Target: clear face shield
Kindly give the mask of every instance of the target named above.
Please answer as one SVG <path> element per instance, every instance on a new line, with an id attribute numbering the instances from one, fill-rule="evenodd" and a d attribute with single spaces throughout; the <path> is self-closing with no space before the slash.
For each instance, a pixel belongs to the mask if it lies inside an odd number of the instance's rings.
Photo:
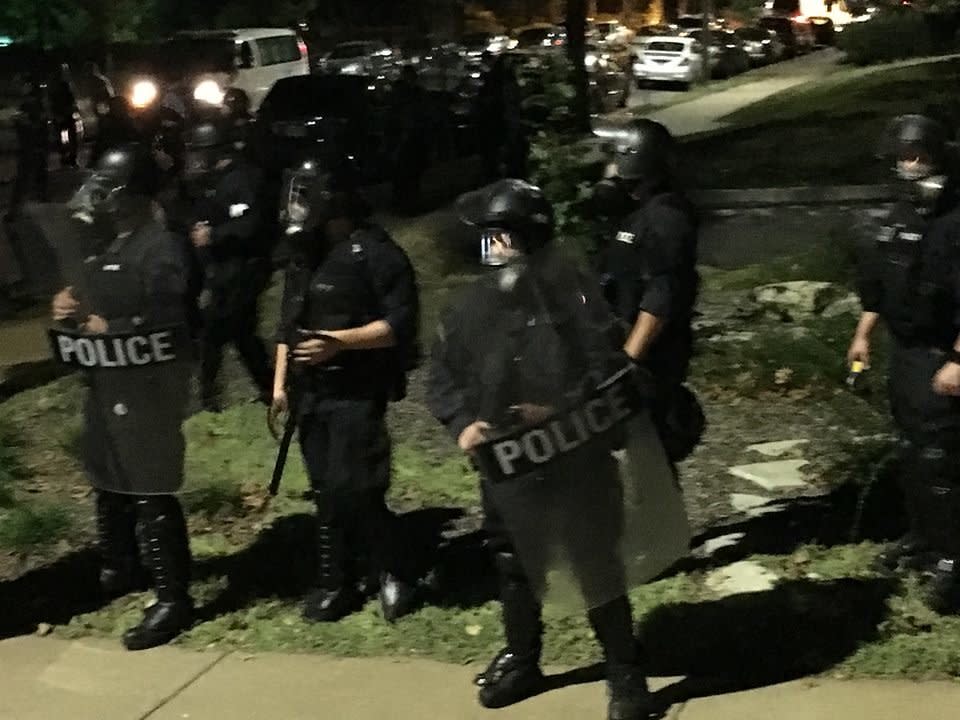
<path id="1" fill-rule="evenodd" d="M 305 163 L 301 167 L 286 172 L 280 210 L 280 220 L 285 227 L 285 234 L 290 235 L 303 231 L 311 214 L 311 204 L 317 194 L 314 188 L 318 180 L 318 174 L 314 163 Z"/>
<path id="2" fill-rule="evenodd" d="M 910 198 L 922 213 L 931 212 L 942 195 L 948 179 L 945 174 L 940 173 L 935 163 L 928 152 L 922 147 L 914 143 L 904 143 L 898 149 L 895 160 L 895 171 L 898 179 L 907 184 Z"/>
<path id="3" fill-rule="evenodd" d="M 521 254 L 516 248 L 510 231 L 500 228 L 481 228 L 480 261 L 482 265 L 489 267 L 505 267 Z"/>
<path id="4" fill-rule="evenodd" d="M 85 224 L 92 225 L 100 218 L 115 214 L 117 209 L 117 198 L 124 188 L 116 179 L 101 173 L 95 173 L 87 179 L 68 202 L 67 206 L 74 218 Z"/>

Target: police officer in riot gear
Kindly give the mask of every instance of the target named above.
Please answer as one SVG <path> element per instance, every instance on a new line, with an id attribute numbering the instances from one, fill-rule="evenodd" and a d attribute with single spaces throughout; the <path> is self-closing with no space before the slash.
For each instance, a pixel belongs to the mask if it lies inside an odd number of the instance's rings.
<path id="1" fill-rule="evenodd" d="M 512 427 L 544 422 L 566 395 L 578 396 L 586 379 L 607 377 L 609 371 L 630 366 L 621 349 L 623 337 L 598 288 L 590 293 L 593 282 L 553 249 L 554 213 L 540 190 L 520 180 L 503 180 L 490 187 L 475 222 L 483 229 L 481 254 L 484 264 L 501 267 L 494 276 L 481 279 L 445 314 L 433 350 L 428 385 L 428 405 L 463 450 L 477 460 L 480 448 Z M 524 513 L 512 502 L 497 495 L 500 481 L 481 463 L 484 525 L 498 574 L 507 645 L 475 680 L 481 705 L 494 708 L 516 703 L 545 689 L 539 662 L 542 648 L 541 596 L 547 572 L 520 552 L 523 525 L 537 526 L 541 510 L 550 524 L 574 529 L 584 516 L 591 529 L 581 536 L 563 540 L 559 554 L 571 558 L 589 610 L 588 616 L 607 659 L 610 720 L 645 720 L 654 710 L 634 637 L 622 557 L 618 553 L 622 491 L 607 441 L 599 440 L 574 451 L 552 467 L 513 481 L 520 496 L 544 488 L 521 523 L 508 520 Z M 559 487 L 579 498 L 583 490 L 593 499 L 589 510 L 570 502 L 555 516 L 548 510 Z M 597 573 L 594 560 L 605 569 Z"/>
<path id="2" fill-rule="evenodd" d="M 76 328 L 78 354 L 85 344 L 100 343 L 99 355 L 87 353 L 84 368 L 89 391 L 85 406 L 83 442 L 85 469 L 96 492 L 97 529 L 102 560 L 101 583 L 107 596 L 116 597 L 139 588 L 147 574 L 156 592 L 157 603 L 148 608 L 141 623 L 127 632 L 122 640 L 128 649 L 139 650 L 167 643 L 192 624 L 193 604 L 189 593 L 190 555 L 185 518 L 175 493 L 183 483 L 184 443 L 181 426 L 186 414 L 190 373 L 189 355 L 169 340 L 184 321 L 184 263 L 181 246 L 156 220 L 153 198 L 157 188 L 157 170 L 148 149 L 128 144 L 105 153 L 92 175 L 69 204 L 77 223 L 59 243 L 82 243 L 77 256 L 85 258 L 66 287 L 53 300 L 53 319 L 63 327 Z M 61 339 L 61 351 L 72 344 L 68 336 Z"/>
<path id="3" fill-rule="evenodd" d="M 430 148 L 427 138 L 428 119 L 426 113 L 428 98 L 420 83 L 416 70 L 408 65 L 403 68 L 393 90 L 389 134 L 393 149 L 392 170 L 392 199 L 394 208 L 397 212 L 412 215 L 418 212 L 421 201 L 421 182 L 427 167 Z"/>
<path id="4" fill-rule="evenodd" d="M 32 196 L 43 202 L 47 202 L 48 188 L 48 135 L 49 115 L 45 106 L 46 87 L 37 77 L 23 84 L 21 101 L 15 121 L 17 143 L 16 172 L 11 195 L 8 219 L 14 220 L 24 202 Z"/>
<path id="5" fill-rule="evenodd" d="M 960 450 L 960 227 L 960 199 L 955 168 L 949 153 L 945 128 L 921 114 L 896 117 L 886 133 L 882 149 L 903 188 L 903 195 L 874 237 L 869 238 L 862 263 L 861 296 L 864 310 L 848 353 L 848 361 L 869 364 L 872 332 L 882 320 L 893 339 L 889 378 L 891 409 L 903 443 L 901 482 L 911 531 L 879 556 L 879 564 L 893 571 L 900 565 L 916 566 L 928 552 L 936 563 L 928 593 L 929 605 L 940 612 L 960 609 Z"/>
<path id="6" fill-rule="evenodd" d="M 186 185 L 194 200 L 193 219 L 190 238 L 204 269 L 205 285 L 201 300 L 204 327 L 200 379 L 202 400 L 206 410 L 219 410 L 217 378 L 222 363 L 223 349 L 228 342 L 235 345 L 263 400 L 269 401 L 272 378 L 268 353 L 264 342 L 257 334 L 259 297 L 269 284 L 273 238 L 269 235 L 269 210 L 264 205 L 261 171 L 248 161 L 234 134 L 234 127 L 202 122 L 188 131 L 184 172 Z"/>
<path id="7" fill-rule="evenodd" d="M 599 212 L 617 223 L 617 232 L 603 252 L 603 278 L 614 310 L 629 329 L 624 351 L 636 362 L 651 372 L 657 380 L 657 401 L 654 413 L 669 453 L 677 460 L 688 454 L 699 439 L 704 423 L 696 398 L 684 387 L 693 350 L 692 319 L 700 282 L 696 267 L 698 222 L 694 208 L 677 186 L 675 142 L 666 127 L 654 121 L 643 119 L 630 124 L 605 178 L 594 190 Z"/>
<path id="8" fill-rule="evenodd" d="M 411 611 L 417 575 L 398 532 L 398 520 L 384 503 L 391 473 L 391 445 L 385 421 L 388 402 L 405 395 L 405 375 L 415 353 L 419 303 L 414 271 L 405 253 L 383 229 L 369 222 L 370 208 L 357 191 L 358 171 L 345 159 L 321 170 L 315 162 L 304 164 L 289 180 L 284 214 L 293 240 L 293 255 L 287 272 L 276 358 L 272 414 L 288 411 L 292 422 L 298 422 L 300 443 L 317 508 L 319 569 L 316 589 L 305 599 L 304 616 L 311 621 L 333 622 L 358 609 L 379 584 L 383 616 L 390 622 Z"/>

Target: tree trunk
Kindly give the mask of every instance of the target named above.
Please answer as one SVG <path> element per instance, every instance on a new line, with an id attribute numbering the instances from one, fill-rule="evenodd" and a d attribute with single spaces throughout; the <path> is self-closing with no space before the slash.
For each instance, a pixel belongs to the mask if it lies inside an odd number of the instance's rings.
<path id="1" fill-rule="evenodd" d="M 573 82 L 576 95 L 574 99 L 572 109 L 577 130 L 583 132 L 590 132 L 589 82 L 585 63 L 587 0 L 567 0 L 566 18 L 567 46 L 568 57 L 573 67 Z"/>

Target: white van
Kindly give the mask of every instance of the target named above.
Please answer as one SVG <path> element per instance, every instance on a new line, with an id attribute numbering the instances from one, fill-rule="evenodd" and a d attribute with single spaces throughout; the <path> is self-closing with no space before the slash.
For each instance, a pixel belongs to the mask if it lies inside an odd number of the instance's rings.
<path id="1" fill-rule="evenodd" d="M 206 54 L 214 49 L 202 47 L 232 43 L 233 71 L 226 73 L 220 91 L 235 87 L 245 92 L 249 99 L 253 112 L 257 109 L 275 82 L 281 78 L 310 74 L 307 46 L 297 33 L 292 30 L 283 28 L 265 28 L 204 31 L 189 31 L 178 33 L 175 40 L 190 45 L 196 45 L 198 55 Z M 210 85 L 211 94 L 215 94 L 214 87 Z"/>

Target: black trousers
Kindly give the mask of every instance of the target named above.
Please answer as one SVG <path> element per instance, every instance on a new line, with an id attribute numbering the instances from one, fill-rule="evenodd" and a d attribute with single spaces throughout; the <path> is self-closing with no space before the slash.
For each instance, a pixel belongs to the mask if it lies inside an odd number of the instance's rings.
<path id="1" fill-rule="evenodd" d="M 401 535 L 398 518 L 387 506 L 385 496 L 390 484 L 391 462 L 391 443 L 385 420 L 387 405 L 386 397 L 326 398 L 308 394 L 299 428 L 301 449 L 308 472 L 321 528 L 331 528 L 343 538 L 343 572 L 346 580 L 358 579 L 357 574 L 365 571 L 388 572 L 401 579 L 411 582 L 415 580 L 415 571 Z"/>
<path id="2" fill-rule="evenodd" d="M 942 555 L 960 559 L 960 398 L 940 396 L 932 390 L 933 377 L 946 361 L 946 354 L 935 349 L 895 342 L 891 356 L 889 372 L 889 395 L 894 421 L 902 437 L 904 454 L 900 479 L 912 532 L 925 540 L 931 548 Z"/>
<path id="3" fill-rule="evenodd" d="M 269 269 L 258 268 L 256 272 L 243 273 L 235 276 L 241 290 L 232 289 L 228 292 L 217 290 L 212 291 L 211 307 L 203 312 L 203 331 L 201 343 L 201 363 L 200 376 L 201 394 L 205 400 L 211 400 L 218 395 L 217 380 L 222 365 L 224 348 L 230 343 L 235 347 L 252 380 L 261 393 L 268 393 L 272 387 L 273 376 L 266 344 L 258 334 L 259 316 L 259 298 L 269 278 Z"/>
<path id="4" fill-rule="evenodd" d="M 17 154 L 16 167 L 16 173 L 11 192 L 9 212 L 15 218 L 25 201 L 31 199 L 41 202 L 47 202 L 49 194 L 48 169 L 48 162 L 45 152 L 21 152 Z"/>
<path id="5" fill-rule="evenodd" d="M 564 550 L 576 573 L 589 608 L 588 617 L 605 654 L 609 666 L 635 666 L 639 661 L 639 650 L 633 633 L 631 608 L 626 595 L 626 579 L 618 546 L 623 526 L 618 520 L 622 512 L 622 497 L 611 491 L 600 506 L 591 503 L 589 509 L 573 505 L 546 521 L 563 523 L 568 542 Z M 517 554 L 514 538 L 493 495 L 489 481 L 483 480 L 481 485 L 485 517 L 484 528 L 498 573 L 505 631 L 510 651 L 519 656 L 539 657 L 542 632 L 542 604 L 539 597 L 544 588 L 545 579 L 540 572 L 533 578 Z M 615 480 L 611 475 L 615 461 L 608 455 L 592 459 L 588 456 L 572 463 L 574 472 L 585 473 L 588 465 L 592 465 L 591 481 L 579 483 L 604 495 L 604 479 Z M 596 509 L 609 504 L 610 513 L 605 524 L 599 524 Z M 616 586 L 622 593 L 610 592 Z M 584 524 L 590 525 L 594 530 L 589 532 Z M 608 592 L 596 594 L 601 587 Z M 611 467 L 603 467 L 609 461 Z"/>

